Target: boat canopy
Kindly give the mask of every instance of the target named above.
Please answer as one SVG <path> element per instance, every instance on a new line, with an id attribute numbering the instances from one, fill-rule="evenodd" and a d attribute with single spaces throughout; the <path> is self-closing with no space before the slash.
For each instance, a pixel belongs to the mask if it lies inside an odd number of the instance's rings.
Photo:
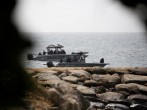
<path id="1" fill-rule="evenodd" d="M 47 49 L 52 48 L 63 48 L 65 46 L 59 45 L 61 44 L 53 45 L 52 44 L 48 46 Z"/>

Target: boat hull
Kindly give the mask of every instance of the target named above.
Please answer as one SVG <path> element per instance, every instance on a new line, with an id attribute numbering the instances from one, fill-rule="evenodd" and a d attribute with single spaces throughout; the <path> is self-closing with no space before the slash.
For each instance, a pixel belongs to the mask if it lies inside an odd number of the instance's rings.
<path id="1" fill-rule="evenodd" d="M 34 55 L 30 56 L 32 55 L 28 56 L 31 57 L 27 59 L 29 60 L 33 60 L 44 61 L 51 61 L 60 62 L 62 58 L 63 63 L 64 62 L 66 62 L 68 58 L 71 58 L 71 62 L 75 62 L 74 61 L 76 57 L 76 62 L 79 62 L 81 58 L 81 55 L 77 54 L 52 54 L 50 55 Z M 88 55 L 83 56 L 86 58 Z"/>
<path id="2" fill-rule="evenodd" d="M 91 67 L 98 66 L 103 67 L 107 65 L 109 65 L 109 63 L 58 63 L 56 67 Z"/>

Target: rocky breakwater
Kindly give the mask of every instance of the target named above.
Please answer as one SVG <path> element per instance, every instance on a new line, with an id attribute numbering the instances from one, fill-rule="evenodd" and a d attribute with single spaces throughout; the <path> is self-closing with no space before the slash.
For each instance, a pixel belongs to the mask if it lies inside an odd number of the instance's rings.
<path id="1" fill-rule="evenodd" d="M 52 110 L 147 110 L 147 68 L 104 68 L 96 67 L 94 68 L 64 68 L 36 69 L 27 69 L 27 70 L 32 76 L 35 79 L 43 86 L 47 89 L 49 94 L 48 97 L 54 104 L 55 109 Z"/>

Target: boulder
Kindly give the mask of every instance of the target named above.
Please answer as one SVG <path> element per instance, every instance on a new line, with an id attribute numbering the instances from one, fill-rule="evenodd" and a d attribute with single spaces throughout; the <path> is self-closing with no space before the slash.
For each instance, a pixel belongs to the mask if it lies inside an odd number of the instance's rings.
<path id="1" fill-rule="evenodd" d="M 104 102 L 93 96 L 84 96 L 85 98 L 91 102 L 97 102 L 95 103 L 100 102 L 105 104 L 107 102 Z"/>
<path id="2" fill-rule="evenodd" d="M 58 106 L 60 109 L 61 110 L 87 110 L 87 109 L 90 105 L 90 104 L 86 98 L 84 98 L 82 94 L 71 88 L 73 87 L 69 86 L 71 85 L 65 82 L 63 82 L 59 84 L 58 85 L 51 89 L 49 89 L 49 94 L 48 98 L 52 100 L 51 101 L 56 105 L 54 106 Z"/>
<path id="3" fill-rule="evenodd" d="M 131 110 L 147 110 L 147 106 L 139 104 L 133 104 L 130 106 Z"/>
<path id="4" fill-rule="evenodd" d="M 138 69 L 132 68 L 134 69 L 129 69 L 129 72 L 132 74 L 139 75 L 143 75 L 147 76 L 147 69 Z"/>
<path id="5" fill-rule="evenodd" d="M 37 78 L 36 76 L 37 80 L 43 81 L 52 80 L 60 80 L 60 78 L 58 76 L 46 73 L 40 73 L 42 74 L 38 74 Z"/>
<path id="6" fill-rule="evenodd" d="M 107 107 L 104 108 L 111 110 L 130 110 L 128 106 L 127 108 L 127 106 L 122 104 L 111 103 L 105 106 Z"/>
<path id="7" fill-rule="evenodd" d="M 98 85 L 97 81 L 93 80 L 87 80 L 84 82 L 84 86 L 90 86 L 88 87 L 94 86 L 98 86 Z"/>
<path id="8" fill-rule="evenodd" d="M 96 94 L 94 90 L 95 89 L 92 89 L 88 87 L 79 85 L 76 89 L 82 93 L 83 94 L 89 96 L 95 96 Z"/>
<path id="9" fill-rule="evenodd" d="M 103 86 L 99 86 L 97 87 L 92 87 L 95 91 L 97 93 L 103 93 L 107 91 L 107 90 L 108 89 Z"/>
<path id="10" fill-rule="evenodd" d="M 122 82 L 125 83 L 135 83 L 142 84 L 147 83 L 147 76 L 138 75 L 126 74 L 125 74 L 122 79 Z"/>
<path id="11" fill-rule="evenodd" d="M 121 80 L 119 75 L 117 74 L 110 75 L 108 74 L 106 75 L 92 75 L 92 79 L 97 81 L 99 85 L 107 87 L 113 87 L 117 84 L 120 83 Z"/>
<path id="12" fill-rule="evenodd" d="M 128 96 L 127 99 L 134 104 L 147 104 L 147 96 L 146 95 L 138 94 L 135 94 Z"/>
<path id="13" fill-rule="evenodd" d="M 128 83 L 130 84 L 117 84 L 115 87 L 117 91 L 125 91 L 131 93 L 138 93 L 139 92 L 139 88 L 137 84 L 133 83 Z"/>
<path id="14" fill-rule="evenodd" d="M 63 73 L 59 75 L 59 78 L 63 79 L 62 78 L 67 76 L 67 74 L 65 73 Z"/>
<path id="15" fill-rule="evenodd" d="M 103 101 L 120 101 L 124 99 L 126 97 L 124 95 L 116 92 L 105 92 L 107 93 L 97 94 L 96 93 L 97 98 Z"/>
<path id="16" fill-rule="evenodd" d="M 72 83 L 77 83 L 78 82 L 78 78 L 74 76 L 65 76 L 67 77 L 63 77 L 62 80 Z"/>
<path id="17" fill-rule="evenodd" d="M 106 74 L 108 72 L 104 69 L 106 68 L 100 67 L 94 67 L 92 68 L 90 73 L 93 74 Z"/>
<path id="18" fill-rule="evenodd" d="M 126 84 L 119 84 L 115 86 L 116 90 L 121 91 L 125 91 L 131 93 L 139 93 L 140 92 L 144 94 L 147 94 L 147 87 L 146 86 L 134 83 L 130 83 Z"/>
<path id="19" fill-rule="evenodd" d="M 86 71 L 82 70 L 70 70 L 68 74 L 68 75 L 73 76 L 80 78 L 83 77 L 87 79 L 90 79 L 91 75 L 91 74 Z"/>
<path id="20" fill-rule="evenodd" d="M 116 73 L 120 75 L 125 74 L 129 74 L 129 71 L 123 68 L 107 68 L 107 72 L 110 74 L 112 74 Z"/>
<path id="21" fill-rule="evenodd" d="M 102 103 L 100 102 L 90 102 L 90 108 L 102 109 L 106 106 Z"/>
<path id="22" fill-rule="evenodd" d="M 42 81 L 41 84 L 46 87 L 52 87 L 56 86 L 61 83 L 66 81 L 58 80 L 48 80 L 46 81 Z"/>

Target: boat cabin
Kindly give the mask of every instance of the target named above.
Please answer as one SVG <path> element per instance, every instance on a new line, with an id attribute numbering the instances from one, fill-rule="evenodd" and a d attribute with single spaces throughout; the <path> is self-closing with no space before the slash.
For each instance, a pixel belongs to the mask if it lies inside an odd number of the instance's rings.
<path id="1" fill-rule="evenodd" d="M 51 54 L 66 54 L 65 50 L 61 48 L 65 47 L 59 44 L 55 45 L 49 45 L 47 48 L 46 46 L 47 52 L 42 52 L 45 54 L 47 53 L 48 55 Z"/>

